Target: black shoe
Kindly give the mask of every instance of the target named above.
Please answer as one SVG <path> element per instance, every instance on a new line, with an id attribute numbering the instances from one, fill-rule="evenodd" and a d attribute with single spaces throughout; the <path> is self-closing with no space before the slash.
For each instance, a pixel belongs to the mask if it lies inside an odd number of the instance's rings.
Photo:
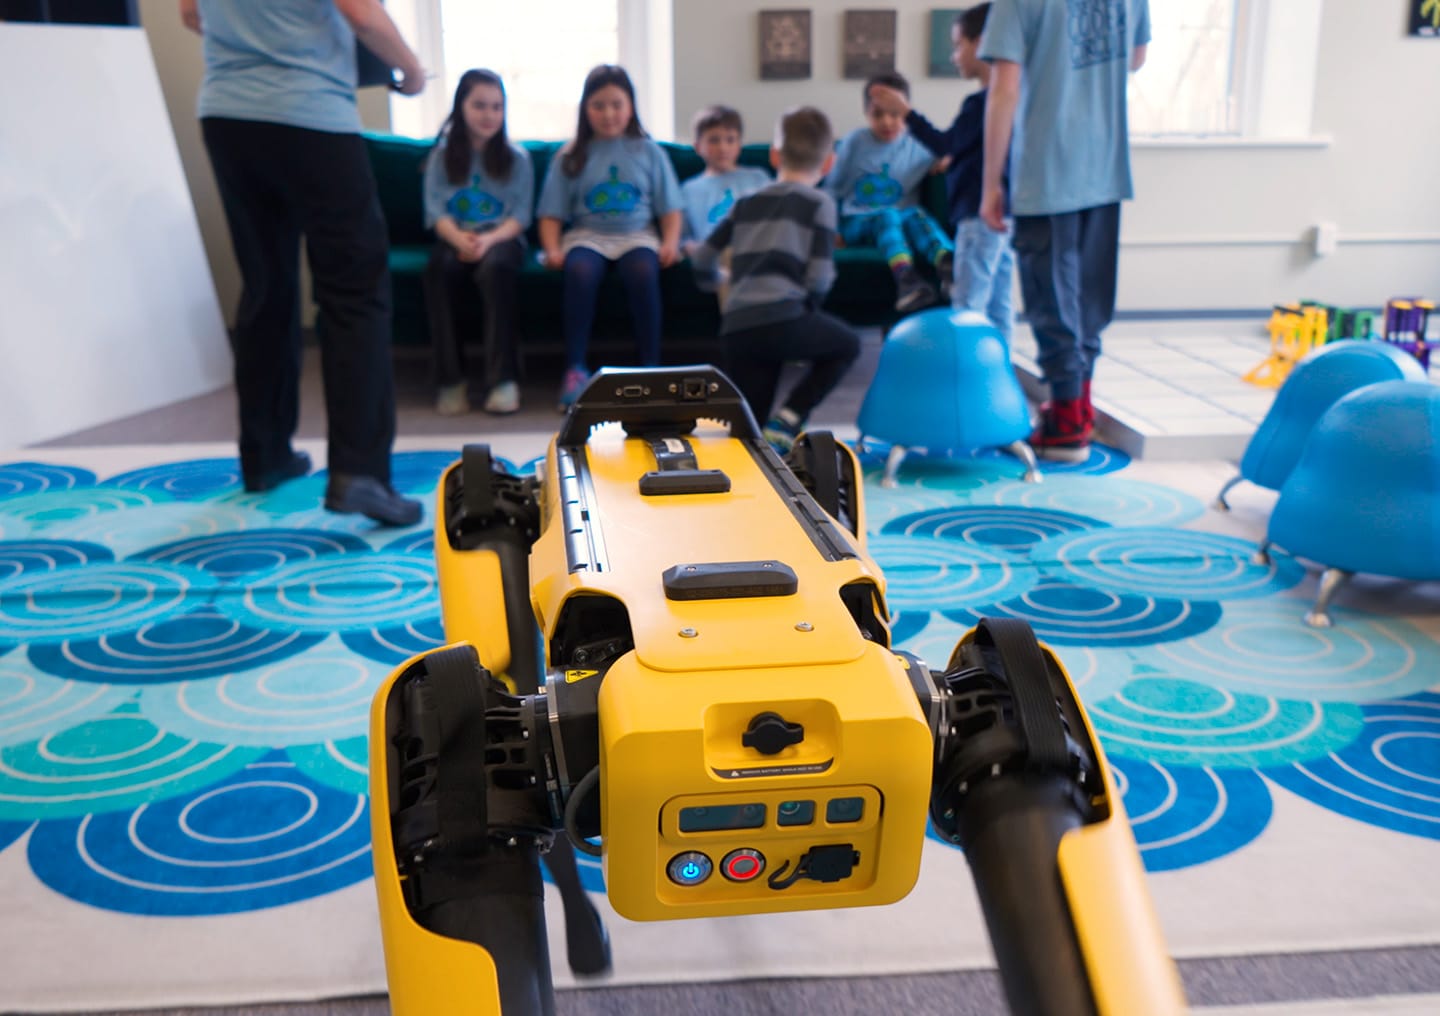
<path id="1" fill-rule="evenodd" d="M 902 271 L 897 280 L 897 297 L 895 308 L 897 312 L 905 314 L 928 307 L 938 301 L 935 289 L 915 272 L 913 267 Z"/>
<path id="2" fill-rule="evenodd" d="M 422 508 L 419 501 L 404 497 L 387 484 L 369 476 L 356 476 L 332 473 L 329 480 L 324 505 L 327 510 L 339 513 L 359 513 L 383 525 L 400 527 L 414 525 L 422 519 Z"/>
<path id="3" fill-rule="evenodd" d="M 270 490 L 289 480 L 308 475 L 312 465 L 310 457 L 304 451 L 293 451 L 287 461 L 277 468 L 257 476 L 244 476 L 243 483 L 245 491 L 252 493 L 262 493 Z"/>

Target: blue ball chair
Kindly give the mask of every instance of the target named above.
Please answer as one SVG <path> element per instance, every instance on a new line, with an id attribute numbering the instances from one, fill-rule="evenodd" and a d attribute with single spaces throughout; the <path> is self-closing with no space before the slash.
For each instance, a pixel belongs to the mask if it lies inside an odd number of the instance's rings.
<path id="1" fill-rule="evenodd" d="M 996 328 L 977 312 L 935 308 L 905 317 L 890 330 L 881 349 L 879 363 L 858 415 L 861 444 L 870 436 L 891 444 L 881 485 L 893 488 L 904 455 L 912 448 L 939 451 L 1003 447 L 1021 459 L 1026 468 L 1025 479 L 1032 482 L 1041 479 L 1032 449 L 1026 442 L 1031 427 L 1028 403 L 1011 365 L 1009 348 Z"/>
<path id="2" fill-rule="evenodd" d="M 1314 627 L 1328 627 L 1328 603 L 1351 574 L 1360 572 L 1420 581 L 1440 579 L 1440 388 L 1425 381 L 1401 380 L 1369 385 L 1337 401 L 1318 421 L 1296 464 L 1282 486 L 1260 554 L 1263 559 L 1271 543 L 1324 566 L 1317 601 L 1305 620 Z"/>
<path id="3" fill-rule="evenodd" d="M 1230 509 L 1225 494 L 1245 479 L 1266 489 L 1279 490 L 1295 465 L 1316 422 L 1339 399 L 1366 385 L 1393 380 L 1425 380 L 1425 373 L 1417 361 L 1406 352 L 1383 342 L 1345 340 L 1327 344 L 1302 359 L 1293 369 L 1246 448 L 1238 474 L 1223 486 L 1214 505 L 1222 510 Z"/>

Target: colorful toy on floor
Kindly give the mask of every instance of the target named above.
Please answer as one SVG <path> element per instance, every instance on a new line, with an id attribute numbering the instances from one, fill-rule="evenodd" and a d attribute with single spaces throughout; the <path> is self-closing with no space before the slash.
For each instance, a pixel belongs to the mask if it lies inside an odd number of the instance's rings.
<path id="1" fill-rule="evenodd" d="M 1326 343 L 1349 339 L 1356 340 L 1367 340 L 1374 337 L 1376 313 L 1370 310 L 1335 307 L 1326 307 L 1329 324 Z"/>
<path id="2" fill-rule="evenodd" d="M 1271 339 L 1270 352 L 1263 361 L 1244 375 L 1243 380 L 1261 387 L 1277 388 L 1284 384 L 1292 369 L 1314 349 L 1325 344 L 1329 336 L 1330 324 L 1326 306 L 1311 302 L 1276 305 L 1267 326 Z"/>
<path id="3" fill-rule="evenodd" d="M 862 443 L 871 437 L 891 443 L 881 484 L 893 488 L 899 469 L 909 449 L 967 452 L 979 448 L 1004 447 L 1025 464 L 1024 480 L 1037 483 L 1041 478 L 1032 449 L 1026 442 L 1031 426 L 1028 404 L 1011 364 L 1008 347 L 998 330 L 976 312 L 936 308 L 907 316 L 890 330 L 884 342 L 876 371 L 857 418 Z"/>
<path id="4" fill-rule="evenodd" d="M 1227 493 L 1243 480 L 1271 490 L 1280 490 L 1296 463 L 1317 421 L 1341 398 L 1361 388 L 1384 381 L 1424 379 L 1424 373 L 1415 360 L 1395 346 L 1377 342 L 1340 340 L 1316 350 L 1294 367 L 1247 446 L 1237 475 L 1220 490 L 1214 506 L 1228 511 Z"/>
<path id="5" fill-rule="evenodd" d="M 1428 373 L 1431 345 L 1427 336 L 1429 316 L 1435 308 L 1434 301 L 1417 298 L 1396 298 L 1387 302 L 1384 314 L 1384 328 L 1382 338 L 1411 354 Z"/>
<path id="6" fill-rule="evenodd" d="M 1264 561 L 1272 544 L 1324 566 L 1317 598 L 1305 621 L 1315 627 L 1330 627 L 1329 603 L 1344 583 L 1356 572 L 1420 581 L 1440 580 L 1440 388 L 1424 380 L 1398 380 L 1369 385 L 1341 398 L 1319 418 L 1299 460 L 1284 483 L 1270 519 L 1267 537 L 1257 556 Z"/>

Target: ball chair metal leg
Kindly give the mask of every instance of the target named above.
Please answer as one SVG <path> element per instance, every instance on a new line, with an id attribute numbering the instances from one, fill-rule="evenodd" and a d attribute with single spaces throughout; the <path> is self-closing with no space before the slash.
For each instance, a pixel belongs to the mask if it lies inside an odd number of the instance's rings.
<path id="1" fill-rule="evenodd" d="M 1316 628 L 1330 628 L 1333 622 L 1328 613 L 1328 608 L 1331 600 L 1353 573 L 1339 568 L 1326 568 L 1320 579 L 1318 592 L 1314 606 L 1305 616 L 1306 625 Z"/>
<path id="2" fill-rule="evenodd" d="M 1221 511 L 1229 511 L 1231 507 L 1226 499 L 1226 494 L 1244 479 L 1242 475 L 1237 475 L 1225 483 L 1219 492 L 1212 506 Z"/>
<path id="3" fill-rule="evenodd" d="M 1023 482 L 1032 483 L 1041 483 L 1044 475 L 1039 470 L 1036 456 L 1030 444 L 1024 440 L 1018 440 L 1006 446 L 1006 450 L 1021 460 L 1026 467 L 1026 471 L 1023 477 Z"/>
<path id="4" fill-rule="evenodd" d="M 1271 564 L 1271 559 L 1269 551 L 1272 544 L 1270 540 L 1266 539 L 1259 544 L 1256 551 L 1251 558 L 1251 564 L 1258 566 L 1267 566 Z"/>
<path id="5" fill-rule="evenodd" d="M 883 476 L 880 485 L 885 488 L 893 488 L 897 486 L 897 473 L 907 453 L 907 449 L 899 445 L 893 445 L 888 453 Z"/>

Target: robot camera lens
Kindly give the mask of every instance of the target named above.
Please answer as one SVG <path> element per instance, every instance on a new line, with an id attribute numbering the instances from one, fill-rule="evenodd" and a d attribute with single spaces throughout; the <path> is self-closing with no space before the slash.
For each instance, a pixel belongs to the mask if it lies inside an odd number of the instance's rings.
<path id="1" fill-rule="evenodd" d="M 806 800 L 783 801 L 778 807 L 778 823 L 783 826 L 808 825 L 814 820 L 815 802 Z"/>
<path id="2" fill-rule="evenodd" d="M 859 797 L 849 797 L 845 798 L 836 798 L 829 801 L 826 808 L 826 821 L 833 823 L 842 823 L 857 822 L 862 818 L 864 810 L 864 799 Z"/>

